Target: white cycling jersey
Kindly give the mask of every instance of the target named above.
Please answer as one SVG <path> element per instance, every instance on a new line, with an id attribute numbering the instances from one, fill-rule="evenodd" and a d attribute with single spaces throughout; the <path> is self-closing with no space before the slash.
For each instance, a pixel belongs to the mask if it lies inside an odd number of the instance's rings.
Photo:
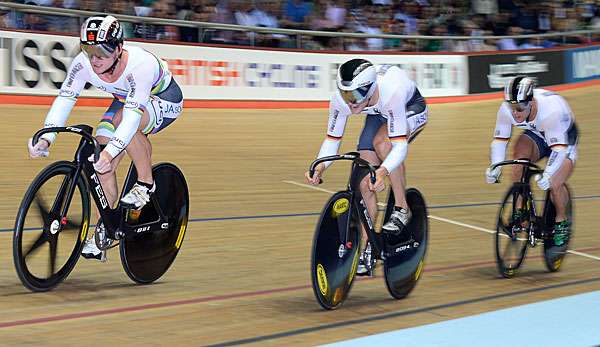
<path id="1" fill-rule="evenodd" d="M 535 118 L 531 121 L 517 122 L 512 115 L 511 107 L 504 101 L 498 110 L 493 142 L 491 148 L 491 164 L 504 160 L 506 153 L 507 142 L 511 137 L 513 126 L 530 131 L 543 140 L 552 151 L 545 172 L 551 175 L 557 171 L 565 157 L 576 160 L 577 130 L 573 113 L 565 99 L 554 92 L 542 89 L 534 89 L 534 98 L 537 104 L 537 110 Z M 561 156 L 557 153 L 565 151 L 565 155 Z"/>
<path id="2" fill-rule="evenodd" d="M 155 95 L 166 89 L 170 84 L 172 77 L 165 62 L 144 49 L 132 46 L 126 48 L 128 55 L 127 64 L 122 74 L 116 81 L 111 83 L 101 80 L 98 75 L 94 72 L 88 59 L 83 52 L 79 54 L 73 59 L 59 93 L 46 117 L 44 127 L 57 127 L 64 126 L 77 98 L 88 82 L 97 88 L 112 94 L 117 99 L 124 103 L 122 121 L 116 129 L 106 149 L 114 158 L 127 146 L 137 130 L 143 114 L 151 95 Z M 51 142 L 55 139 L 56 134 L 44 134 L 44 138 Z"/>
<path id="3" fill-rule="evenodd" d="M 418 92 L 415 82 L 410 79 L 405 71 L 396 66 L 386 65 L 377 65 L 377 87 L 379 91 L 379 97 L 377 103 L 364 109 L 361 113 L 369 115 L 380 115 L 387 119 L 388 136 L 394 147 L 382 164 L 390 173 L 400 165 L 406 157 L 407 141 L 420 130 L 427 123 L 427 111 L 426 106 L 422 113 L 416 114 L 406 108 L 417 97 L 424 103 L 423 99 Z M 318 158 L 337 154 L 341 139 L 344 133 L 347 120 L 351 113 L 349 106 L 345 103 L 338 89 L 332 97 L 330 101 L 327 137 L 322 146 Z"/>

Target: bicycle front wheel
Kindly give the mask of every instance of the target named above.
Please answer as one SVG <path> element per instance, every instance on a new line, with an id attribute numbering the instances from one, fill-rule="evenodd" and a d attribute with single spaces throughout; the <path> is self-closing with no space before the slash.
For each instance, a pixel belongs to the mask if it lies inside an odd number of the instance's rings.
<path id="1" fill-rule="evenodd" d="M 77 262 L 86 237 L 89 223 L 90 204 L 87 186 L 82 176 L 78 178 L 77 182 L 73 182 L 77 169 L 72 162 L 61 161 L 50 165 L 37 175 L 27 191 L 20 205 L 16 219 L 13 240 L 13 258 L 17 274 L 24 286 L 33 291 L 47 291 L 53 288 L 65 279 L 72 270 Z M 63 215 L 60 211 L 67 211 Z"/>
<path id="2" fill-rule="evenodd" d="M 348 192 L 342 191 L 333 195 L 323 209 L 314 234 L 311 256 L 311 278 L 314 295 L 321 307 L 331 310 L 340 307 L 347 297 L 353 284 L 359 260 L 360 238 L 360 223 L 356 210 L 352 205 L 353 196 Z"/>
<path id="3" fill-rule="evenodd" d="M 526 254 L 528 241 L 532 207 L 533 202 L 523 188 L 519 186 L 514 186 L 509 189 L 502 202 L 498 217 L 496 230 L 495 243 L 495 250 L 497 266 L 501 275 L 506 278 L 510 278 L 514 276 L 519 268 L 522 264 Z"/>

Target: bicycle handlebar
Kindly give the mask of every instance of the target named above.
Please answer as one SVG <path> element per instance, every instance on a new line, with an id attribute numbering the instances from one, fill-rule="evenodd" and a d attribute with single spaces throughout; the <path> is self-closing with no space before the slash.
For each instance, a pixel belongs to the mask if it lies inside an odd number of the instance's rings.
<path id="1" fill-rule="evenodd" d="M 528 160 L 524 159 L 518 159 L 514 160 L 507 160 L 496 163 L 490 166 L 490 170 L 493 170 L 500 166 L 511 165 L 519 164 L 522 165 L 529 167 L 537 171 L 543 172 L 543 170 L 539 166 L 532 162 Z"/>
<path id="2" fill-rule="evenodd" d="M 317 159 L 311 164 L 309 169 L 310 177 L 313 177 L 317 165 L 323 162 L 341 160 L 351 160 L 361 166 L 368 168 L 370 176 L 371 183 L 374 184 L 376 180 L 375 169 L 369 162 L 361 158 L 359 153 L 355 152 L 349 152 L 349 153 L 324 157 Z"/>
<path id="3" fill-rule="evenodd" d="M 97 162 L 99 160 L 99 156 L 101 149 L 99 144 L 95 137 L 94 137 L 83 129 L 77 126 L 69 126 L 65 127 L 50 127 L 41 129 L 36 132 L 33 137 L 33 144 L 37 143 L 42 135 L 48 133 L 57 132 L 55 133 L 66 132 L 75 133 L 86 139 L 88 141 L 94 146 L 94 162 Z"/>

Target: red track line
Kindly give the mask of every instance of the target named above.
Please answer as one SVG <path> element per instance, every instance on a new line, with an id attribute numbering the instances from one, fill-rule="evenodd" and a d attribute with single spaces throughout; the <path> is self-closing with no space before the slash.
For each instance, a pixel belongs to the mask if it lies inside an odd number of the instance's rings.
<path id="1" fill-rule="evenodd" d="M 98 316 L 139 311 L 186 305 L 209 302 L 236 299 L 247 297 L 267 295 L 272 294 L 307 289 L 311 287 L 310 285 L 303 285 L 299 286 L 295 286 L 248 292 L 237 293 L 217 296 L 204 297 L 182 300 L 159 303 L 125 307 L 73 313 L 22 320 L 0 322 L 0 329 L 5 328 L 52 322 L 94 317 Z M 452 266 L 440 267 L 428 269 L 424 269 L 425 272 L 435 272 L 463 268 L 476 267 L 484 265 L 491 265 L 494 261 L 487 261 L 483 262 L 475 262 L 459 264 Z M 358 280 L 363 281 L 373 280 L 378 277 L 371 277 L 367 278 L 358 278 Z"/>
<path id="2" fill-rule="evenodd" d="M 4 328 L 68 320 L 114 314 L 132 312 L 178 306 L 209 302 L 235 299 L 301 290 L 310 288 L 310 285 L 295 286 L 255 291 L 230 294 L 217 296 L 204 297 L 151 304 L 108 309 L 50 316 L 31 319 L 2 322 L 0 322 L 0 329 Z M 430 268 L 425 268 L 423 272 L 440 272 L 457 269 L 472 268 L 495 264 L 495 261 L 479 261 L 454 265 Z M 590 251 L 600 249 L 600 247 L 579 248 L 578 251 Z M 378 277 L 360 277 L 356 280 L 363 281 L 368 281 L 376 279 Z"/>

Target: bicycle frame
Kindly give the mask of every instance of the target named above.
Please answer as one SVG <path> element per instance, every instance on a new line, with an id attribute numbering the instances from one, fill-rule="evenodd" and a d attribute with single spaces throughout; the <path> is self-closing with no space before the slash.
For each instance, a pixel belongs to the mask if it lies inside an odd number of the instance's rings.
<path id="1" fill-rule="evenodd" d="M 101 147 L 95 138 L 91 135 L 92 127 L 87 125 L 78 125 L 75 126 L 43 128 L 34 134 L 33 143 L 37 143 L 41 135 L 48 133 L 56 133 L 65 132 L 78 134 L 82 137 L 77 148 L 74 159 L 76 170 L 73 177 L 69 179 L 71 183 L 67 186 L 67 180 L 63 181 L 59 191 L 59 197 L 67 190 L 66 200 L 60 213 L 60 221 L 65 215 L 74 193 L 79 176 L 83 172 L 86 185 L 94 200 L 107 231 L 108 237 L 114 239 L 121 239 L 129 235 L 168 229 L 169 223 L 161 209 L 155 196 L 150 197 L 158 216 L 156 220 L 147 223 L 132 225 L 126 222 L 126 216 L 128 209 L 123 208 L 118 204 L 114 209 L 110 206 L 92 162 L 87 159 L 93 154 L 94 162 L 98 161 Z M 134 166 L 132 162 L 124 184 L 124 188 L 134 173 Z M 52 208 L 51 213 L 56 213 L 60 201 L 55 201 Z"/>
<path id="2" fill-rule="evenodd" d="M 373 254 L 380 259 L 384 259 L 383 251 L 384 249 L 383 240 L 375 230 L 375 224 L 369 213 L 361 192 L 359 187 L 362 180 L 366 174 L 365 170 L 368 170 L 371 182 L 375 184 L 375 172 L 376 168 L 367 161 L 361 158 L 359 153 L 355 152 L 351 152 L 341 155 L 331 156 L 320 158 L 313 162 L 310 167 L 310 172 L 311 178 L 314 174 L 315 168 L 319 163 L 330 161 L 343 160 L 353 160 L 350 178 L 347 185 L 347 190 L 351 195 L 351 205 L 357 213 L 362 225 L 366 231 L 369 241 L 371 242 Z M 349 239 L 348 235 L 349 227 L 346 230 L 345 240 Z"/>
<path id="3" fill-rule="evenodd" d="M 530 224 L 528 227 L 528 242 L 531 247 L 535 247 L 537 243 L 536 239 L 544 237 L 545 224 L 543 219 L 544 218 L 538 215 L 534 196 L 529 182 L 534 175 L 542 174 L 543 170 L 535 164 L 528 160 L 521 159 L 517 160 L 508 160 L 500 162 L 490 166 L 491 171 L 496 168 L 507 165 L 523 165 L 523 171 L 519 182 L 516 182 L 512 185 L 518 188 L 521 194 L 527 197 L 528 201 L 531 201 L 531 208 L 528 210 L 530 214 Z"/>

